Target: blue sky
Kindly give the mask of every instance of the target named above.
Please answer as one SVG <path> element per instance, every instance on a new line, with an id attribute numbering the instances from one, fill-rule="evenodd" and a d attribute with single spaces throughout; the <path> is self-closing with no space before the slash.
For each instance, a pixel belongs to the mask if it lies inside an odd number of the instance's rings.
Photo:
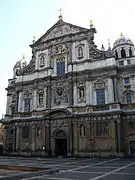
<path id="1" fill-rule="evenodd" d="M 89 20 L 92 19 L 95 26 L 98 32 L 95 39 L 96 43 L 100 49 L 102 42 L 107 48 L 107 41 L 109 37 L 111 44 L 119 37 L 120 32 L 123 32 L 124 35 L 131 38 L 135 43 L 135 37 L 134 33 L 135 31 L 134 12 L 135 4 L 135 0 L 84 0 L 33 0 L 0 0 L 0 41 L 1 39 L 0 48 L 0 75 L 1 79 L 0 86 L 0 116 L 5 113 L 6 105 L 6 93 L 5 89 L 8 83 L 8 79 L 12 78 L 12 70 L 14 65 L 16 61 L 20 60 L 23 53 L 25 56 L 27 61 L 30 62 L 31 53 L 31 49 L 28 44 L 31 44 L 34 34 L 38 38 L 44 34 L 53 24 L 57 22 L 58 18 L 58 9 L 63 8 L 63 19 L 68 22 L 85 27 L 89 27 Z"/>

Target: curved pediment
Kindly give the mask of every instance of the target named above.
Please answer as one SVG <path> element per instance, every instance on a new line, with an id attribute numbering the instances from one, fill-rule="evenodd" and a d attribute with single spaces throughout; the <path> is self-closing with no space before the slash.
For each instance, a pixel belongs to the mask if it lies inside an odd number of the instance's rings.
<path id="1" fill-rule="evenodd" d="M 54 118 L 67 117 L 71 117 L 72 115 L 72 113 L 65 109 L 54 109 L 56 110 L 51 110 L 44 114 L 44 118 Z"/>

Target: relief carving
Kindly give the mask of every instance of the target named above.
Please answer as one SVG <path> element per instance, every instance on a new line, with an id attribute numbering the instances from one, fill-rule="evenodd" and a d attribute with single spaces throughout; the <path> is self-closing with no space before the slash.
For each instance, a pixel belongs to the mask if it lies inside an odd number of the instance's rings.
<path id="1" fill-rule="evenodd" d="M 48 32 L 44 35 L 44 39 L 43 37 L 42 41 L 46 41 L 46 40 L 62 36 L 63 35 L 64 35 L 72 33 L 77 33 L 77 32 L 86 30 L 85 28 L 77 27 L 79 26 L 74 26 L 74 25 L 63 22 L 57 22 L 53 27 L 52 25 L 52 29 L 51 27 L 49 31 L 46 31 Z"/>
<path id="2" fill-rule="evenodd" d="M 58 85 L 53 87 L 53 97 L 52 95 L 53 100 L 52 98 L 53 105 L 55 105 L 68 104 L 69 98 L 69 91 L 68 84 L 66 84 L 58 83 Z"/>
<path id="3" fill-rule="evenodd" d="M 68 53 L 69 51 L 69 47 L 65 44 L 61 44 L 59 45 L 53 46 L 52 51 L 52 55 L 54 55 L 52 56 L 57 55 L 65 53 Z"/>
<path id="4" fill-rule="evenodd" d="M 96 89 L 104 89 L 108 87 L 106 87 L 107 85 L 107 80 L 105 78 L 104 80 L 99 78 L 97 79 L 93 82 L 93 88 Z"/>

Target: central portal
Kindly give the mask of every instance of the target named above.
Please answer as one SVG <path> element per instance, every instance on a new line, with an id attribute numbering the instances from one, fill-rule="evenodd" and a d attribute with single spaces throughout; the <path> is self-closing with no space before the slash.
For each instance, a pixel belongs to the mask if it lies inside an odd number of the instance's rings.
<path id="1" fill-rule="evenodd" d="M 55 138 L 55 154 L 58 155 L 67 155 L 67 139 L 66 135 L 64 131 L 58 131 L 60 132 L 56 133 Z"/>

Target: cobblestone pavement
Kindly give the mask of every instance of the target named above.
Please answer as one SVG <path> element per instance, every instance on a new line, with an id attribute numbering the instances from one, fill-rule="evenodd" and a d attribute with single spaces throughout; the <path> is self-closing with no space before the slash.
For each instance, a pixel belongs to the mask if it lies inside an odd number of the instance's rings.
<path id="1" fill-rule="evenodd" d="M 113 158 L 115 159 L 105 158 L 100 159 L 98 158 L 89 159 L 71 158 L 49 158 L 44 159 L 42 158 L 10 158 L 0 157 L 0 164 L 7 164 L 9 163 L 15 165 L 37 166 L 44 167 L 49 167 L 55 169 L 55 168 L 59 169 L 59 173 L 47 174 L 43 175 L 39 176 L 39 175 L 34 177 L 21 179 L 22 180 L 52 180 L 118 180 L 135 180 L 135 159 Z M 2 171 L 0 171 L 0 178 L 3 176 Z M 11 172 L 7 172 L 7 174 L 9 173 Z"/>

